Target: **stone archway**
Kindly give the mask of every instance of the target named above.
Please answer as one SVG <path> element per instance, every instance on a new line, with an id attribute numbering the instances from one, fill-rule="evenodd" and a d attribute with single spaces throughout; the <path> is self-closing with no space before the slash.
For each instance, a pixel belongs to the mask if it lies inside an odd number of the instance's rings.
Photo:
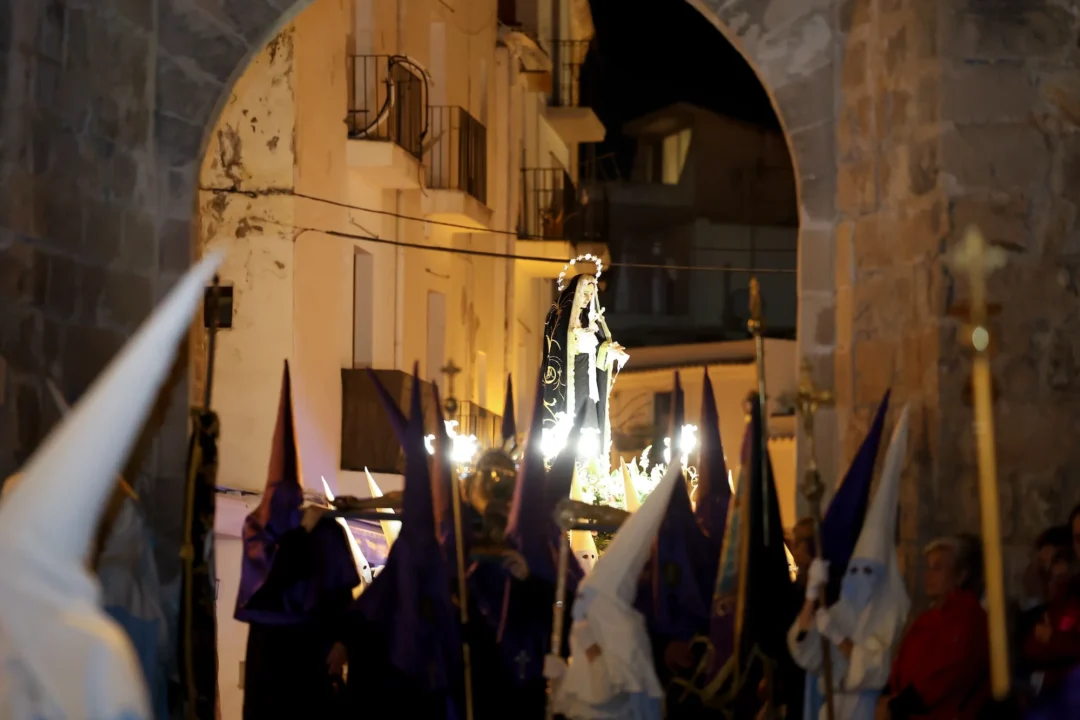
<path id="1" fill-rule="evenodd" d="M 814 367 L 816 383 L 833 389 L 836 346 L 836 232 L 840 220 L 836 200 L 838 169 L 836 149 L 839 53 L 843 38 L 837 1 L 810 3 L 800 0 L 771 0 L 763 3 L 750 0 L 686 0 L 699 11 L 740 51 L 762 82 L 784 130 L 795 170 L 799 215 L 798 263 L 797 285 L 799 302 L 797 328 L 798 358 L 808 358 Z M 824 409 L 818 415 L 815 432 L 818 463 L 829 488 L 838 468 L 845 464 L 836 410 Z M 805 462 L 805 443 L 800 442 L 797 479 Z M 796 504 L 803 506 L 801 495 Z"/>

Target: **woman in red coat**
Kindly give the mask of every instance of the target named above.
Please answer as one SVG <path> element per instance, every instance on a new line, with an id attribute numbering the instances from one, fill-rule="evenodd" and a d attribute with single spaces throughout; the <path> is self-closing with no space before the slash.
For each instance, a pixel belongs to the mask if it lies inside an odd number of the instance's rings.
<path id="1" fill-rule="evenodd" d="M 914 620 L 900 644 L 893 666 L 888 687 L 878 702 L 877 720 L 976 720 L 988 699 L 989 658 L 986 614 L 980 603 L 978 576 L 981 565 L 981 552 L 978 540 L 970 537 L 948 537 L 932 542 L 926 551 L 927 567 L 924 579 L 925 591 L 932 605 Z"/>

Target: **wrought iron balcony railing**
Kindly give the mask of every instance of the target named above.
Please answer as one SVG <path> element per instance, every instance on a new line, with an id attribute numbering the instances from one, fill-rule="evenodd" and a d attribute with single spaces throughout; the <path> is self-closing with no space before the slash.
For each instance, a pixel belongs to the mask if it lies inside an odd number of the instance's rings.
<path id="1" fill-rule="evenodd" d="M 430 111 L 429 130 L 424 160 L 427 171 L 427 187 L 431 189 L 461 190 L 482 203 L 487 203 L 487 138 L 485 126 L 459 106 L 431 106 Z"/>
<path id="2" fill-rule="evenodd" d="M 584 186 L 575 186 L 567 172 L 561 168 L 527 168 L 522 171 L 522 194 L 518 234 L 521 239 L 567 240 L 576 243 L 584 242 L 593 243 L 605 242 L 608 219 L 608 205 L 602 185 Z"/>
<path id="3" fill-rule="evenodd" d="M 406 57 L 385 55 L 357 55 L 348 57 L 349 90 L 347 123 L 350 138 L 393 142 L 418 159 L 422 159 L 424 138 L 427 131 L 427 110 L 428 106 L 427 83 L 422 74 Z"/>
<path id="4" fill-rule="evenodd" d="M 554 72 L 552 93 L 549 99 L 549 104 L 554 107 L 581 107 L 580 81 L 581 71 L 586 59 L 591 40 L 555 40 L 550 43 Z"/>

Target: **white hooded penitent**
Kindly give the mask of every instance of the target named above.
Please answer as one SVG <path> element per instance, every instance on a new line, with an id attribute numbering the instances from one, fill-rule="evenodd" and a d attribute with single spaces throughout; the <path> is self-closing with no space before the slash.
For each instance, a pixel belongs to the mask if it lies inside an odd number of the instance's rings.
<path id="1" fill-rule="evenodd" d="M 809 672 L 820 676 L 822 661 L 820 637 L 826 637 L 834 647 L 830 655 L 833 667 L 835 716 L 838 720 L 873 717 L 878 696 L 888 680 L 894 650 L 904 626 L 911 605 L 898 565 L 895 540 L 899 486 L 907 445 L 909 422 L 909 408 L 905 407 L 893 432 L 883 465 L 877 488 L 843 579 L 841 598 L 829 610 L 819 609 L 812 627 L 799 641 L 799 621 L 792 625 L 788 635 L 788 644 L 795 662 Z M 847 662 L 836 646 L 848 639 L 853 646 Z M 819 718 L 825 718 L 825 708 L 820 708 Z"/>
<path id="2" fill-rule="evenodd" d="M 655 671 L 652 652 L 644 618 L 633 606 L 640 576 L 664 517 L 675 484 L 683 481 L 681 467 L 673 462 L 661 481 L 637 510 L 627 518 L 591 572 L 581 583 L 573 607 L 570 665 L 556 687 L 555 709 L 572 720 L 619 718 L 626 720 L 660 720 L 663 690 Z M 600 654 L 589 661 L 589 650 L 599 647 Z"/>
<path id="3" fill-rule="evenodd" d="M 0 501 L 0 625 L 0 657 L 6 676 L 0 684 L 0 718 L 26 719 L 101 720 L 148 718 L 150 714 L 146 688 L 137 658 L 125 634 L 100 608 L 100 587 L 85 565 L 103 507 L 156 399 L 160 387 L 173 363 L 176 347 L 187 332 L 195 310 L 223 256 L 210 254 L 182 279 L 20 471 L 20 482 Z"/>

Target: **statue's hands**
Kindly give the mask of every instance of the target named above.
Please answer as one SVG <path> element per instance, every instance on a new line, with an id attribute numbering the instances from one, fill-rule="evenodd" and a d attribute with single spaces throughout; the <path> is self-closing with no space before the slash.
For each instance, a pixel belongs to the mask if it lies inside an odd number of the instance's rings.
<path id="1" fill-rule="evenodd" d="M 617 366 L 620 371 L 629 359 L 628 353 L 622 345 L 616 342 L 612 342 L 608 351 L 608 355 L 612 367 Z"/>

